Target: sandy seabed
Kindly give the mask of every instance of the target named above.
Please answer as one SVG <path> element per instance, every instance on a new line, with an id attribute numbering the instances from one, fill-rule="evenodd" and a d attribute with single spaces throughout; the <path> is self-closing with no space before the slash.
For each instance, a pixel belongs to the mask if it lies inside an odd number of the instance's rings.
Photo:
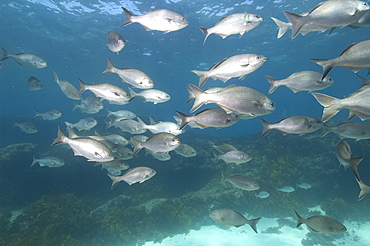
<path id="1" fill-rule="evenodd" d="M 210 226 L 204 226 L 199 230 L 192 230 L 186 234 L 180 234 L 170 238 L 165 239 L 160 243 L 147 242 L 144 246 L 239 246 L 243 245 L 254 246 L 279 245 L 290 246 L 297 246 L 302 245 L 301 240 L 307 238 L 307 234 L 310 232 L 306 226 L 302 225 L 298 228 L 287 226 L 279 226 L 276 218 L 262 218 L 260 222 L 257 225 L 259 234 L 257 234 L 247 225 L 238 228 L 232 227 L 225 229 L 220 228 L 214 225 Z M 344 221 L 344 223 L 348 230 L 342 237 L 338 235 L 338 239 L 333 240 L 331 236 L 328 236 L 328 244 L 359 246 L 370 246 L 370 233 L 369 235 L 370 222 L 364 223 Z M 266 232 L 267 229 L 278 228 L 279 234 Z M 327 245 L 323 241 L 320 245 L 321 246 Z"/>

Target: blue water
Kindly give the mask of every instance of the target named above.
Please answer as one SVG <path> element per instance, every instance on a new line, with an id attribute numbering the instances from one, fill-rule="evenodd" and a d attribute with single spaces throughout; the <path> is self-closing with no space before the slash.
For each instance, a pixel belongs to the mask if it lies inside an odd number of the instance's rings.
<path id="1" fill-rule="evenodd" d="M 84 117 L 92 116 L 98 120 L 98 126 L 93 129 L 105 133 L 106 109 L 94 115 L 81 114 L 78 110 L 72 112 L 73 100 L 66 98 L 54 81 L 52 71 L 56 72 L 61 80 L 67 80 L 79 89 L 78 78 L 88 83 L 112 83 L 127 90 L 128 84 L 122 83 L 116 74 L 103 74 L 109 56 L 117 68 L 131 67 L 143 71 L 153 79 L 156 89 L 165 91 L 172 96 L 170 101 L 155 105 L 135 99 L 125 106 L 103 104 L 110 111 L 125 109 L 134 112 L 148 124 L 150 116 L 157 121 L 174 121 L 175 110 L 188 113 L 192 104 L 186 104 L 188 96 L 186 84 L 198 84 L 198 77 L 189 70 L 204 70 L 227 57 L 244 53 L 253 53 L 267 56 L 267 61 L 263 66 L 242 80 L 234 78 L 227 82 L 208 80 L 203 89 L 218 86 L 222 87 L 232 84 L 248 86 L 267 95 L 270 86 L 264 76 L 265 74 L 281 80 L 296 71 L 309 70 L 321 72 L 322 68 L 308 59 L 336 58 L 347 46 L 370 38 L 370 28 L 338 28 L 331 33 L 311 33 L 291 39 L 289 30 L 282 38 L 276 39 L 277 27 L 270 17 L 274 17 L 285 21 L 283 10 L 301 13 L 313 8 L 319 1 L 270 0 L 260 1 L 190 1 L 186 0 L 170 1 L 67 1 L 63 2 L 44 0 L 12 1 L 2 0 L 1 5 L 0 45 L 11 54 L 28 53 L 42 57 L 49 65 L 44 69 L 34 69 L 18 65 L 10 59 L 1 62 L 0 77 L 0 148 L 19 143 L 33 143 L 38 145 L 32 151 L 19 154 L 14 160 L 0 159 L 0 188 L 4 209 L 11 210 L 25 208 L 45 195 L 75 194 L 78 198 L 86 196 L 94 197 L 101 204 L 123 193 L 125 189 L 131 189 L 130 196 L 139 195 L 125 184 L 120 183 L 114 191 L 110 190 L 110 179 L 98 168 L 94 168 L 82 157 L 74 157 L 70 149 L 49 146 L 57 136 L 57 126 L 65 126 L 64 121 L 75 122 Z M 279 151 L 309 158 L 320 157 L 323 163 L 315 164 L 327 168 L 327 162 L 341 180 L 325 180 L 334 176 L 320 175 L 320 168 L 303 171 L 290 179 L 290 186 L 303 179 L 316 183 L 333 194 L 332 198 L 339 197 L 352 205 L 356 212 L 369 205 L 368 197 L 357 203 L 358 187 L 349 170 L 338 169 L 335 157 L 332 153 L 339 139 L 332 134 L 325 138 L 315 138 L 310 145 L 298 137 L 283 136 L 273 132 L 269 139 L 260 137 L 262 126 L 258 118 L 247 120 L 242 120 L 230 127 L 222 129 L 191 129 L 186 126 L 186 132 L 178 137 L 198 151 L 198 156 L 190 159 L 172 154 L 172 160 L 162 163 L 141 152 L 127 163 L 133 166 L 144 165 L 158 168 L 155 184 L 162 187 L 169 197 L 179 197 L 191 191 L 197 192 L 212 180 L 219 180 L 219 169 L 211 166 L 213 156 L 208 146 L 208 140 L 235 144 L 247 152 L 246 146 L 253 149 L 254 158 L 261 161 L 265 157 L 268 170 L 269 158 L 279 158 L 265 152 L 266 144 L 272 141 Z M 269 96 L 275 103 L 276 111 L 261 118 L 274 123 L 287 116 L 302 115 L 321 118 L 322 106 L 307 92 L 294 93 L 283 85 Z M 191 23 L 184 29 L 166 34 L 155 31 L 147 31 L 137 23 L 121 27 L 125 19 L 120 6 L 126 7 L 135 14 L 143 14 L 152 9 L 165 8 L 183 14 Z M 247 12 L 261 15 L 264 20 L 259 26 L 243 36 L 233 35 L 224 40 L 216 35 L 210 35 L 203 46 L 204 37 L 198 26 L 211 27 L 222 17 L 236 12 Z M 335 81 L 334 85 L 319 92 L 339 98 L 347 96 L 359 88 L 360 82 L 352 71 L 337 66 L 329 74 Z M 41 156 L 48 152 L 67 160 L 66 166 L 56 169 L 29 167 L 32 161 L 32 155 Z M 368 140 L 357 141 L 349 140 L 353 153 L 365 157 L 360 169 L 365 181 L 370 182 L 368 161 L 370 157 Z M 109 51 L 106 45 L 106 35 L 108 31 L 118 32 L 126 41 L 126 46 L 118 55 Z M 32 121 L 40 128 L 40 132 L 28 135 L 13 127 L 13 121 Z M 32 120 L 36 108 L 40 113 L 54 108 L 62 112 L 62 117 L 54 121 L 44 121 L 39 118 Z M 44 86 L 40 91 L 29 91 L 27 81 L 30 76 L 38 78 Z M 311 190 L 310 197 L 317 204 L 326 199 L 324 191 L 320 190 L 317 196 Z M 339 122 L 345 121 L 349 110 L 343 110 L 332 119 Z M 252 162 L 253 171 L 263 180 L 260 167 Z M 323 154 L 319 148 L 312 148 L 317 145 L 328 147 Z M 252 172 L 246 168 L 238 167 L 233 171 Z M 4 235 L 17 232 L 6 231 L 4 225 L 0 225 Z M 150 190 L 150 180 L 141 185 Z M 207 104 L 201 109 L 217 107 L 213 104 Z M 84 92 L 82 97 L 93 96 L 91 92 Z M 270 184 L 276 182 L 269 180 L 265 186 L 274 189 Z M 366 78 L 366 70 L 362 70 L 358 74 Z M 321 186 L 323 182 L 329 183 L 333 187 Z M 143 239 L 138 236 L 141 241 L 150 240 L 150 235 Z M 334 183 L 343 188 L 339 193 Z M 97 245 L 109 245 L 101 242 L 95 241 Z M 305 200 L 304 195 L 294 198 Z M 214 223 L 206 219 L 205 225 Z M 294 152 L 289 150 L 300 145 Z M 41 245 L 52 245 L 43 241 Z M 277 178 L 276 184 L 283 181 Z M 342 182 L 349 182 L 348 187 Z"/>

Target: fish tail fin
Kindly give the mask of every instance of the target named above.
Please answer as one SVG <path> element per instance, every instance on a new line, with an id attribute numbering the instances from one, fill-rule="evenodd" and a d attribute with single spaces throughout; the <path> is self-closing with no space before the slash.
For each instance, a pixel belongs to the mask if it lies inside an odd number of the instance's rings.
<path id="1" fill-rule="evenodd" d="M 361 181 L 359 173 L 357 167 L 359 164 L 363 159 L 363 157 L 354 157 L 350 158 L 350 165 L 353 172 L 356 178 L 356 179 Z"/>
<path id="2" fill-rule="evenodd" d="M 3 54 L 1 58 L 0 57 L 0 61 L 2 61 L 9 58 L 10 56 L 8 52 L 2 47 L 1 47 Z"/>
<path id="3" fill-rule="evenodd" d="M 106 124 L 106 129 L 107 129 L 113 126 L 114 121 L 115 121 L 113 117 L 111 116 L 107 116 L 109 117 L 109 121 L 104 121 Z"/>
<path id="4" fill-rule="evenodd" d="M 331 70 L 334 66 L 332 64 L 331 59 L 308 59 L 314 62 L 323 67 L 323 75 L 321 80 L 323 80 L 326 76 Z"/>
<path id="5" fill-rule="evenodd" d="M 195 101 L 191 110 L 190 109 L 190 113 L 194 112 L 196 110 L 200 107 L 206 102 L 202 100 L 201 97 L 204 93 L 201 89 L 193 85 L 189 84 L 188 84 L 190 91 L 194 97 Z"/>
<path id="6" fill-rule="evenodd" d="M 205 44 L 206 40 L 210 34 L 209 32 L 208 34 L 208 28 L 200 27 L 200 28 L 203 33 L 205 37 L 203 42 L 203 46 Z"/>
<path id="7" fill-rule="evenodd" d="M 67 138 L 65 134 L 61 128 L 60 127 L 59 125 L 58 127 L 58 135 L 57 137 L 51 145 L 52 146 L 59 144 L 64 142 Z"/>
<path id="8" fill-rule="evenodd" d="M 305 19 L 304 16 L 301 16 L 294 13 L 288 11 L 284 11 L 284 14 L 290 23 L 292 23 L 292 32 L 291 39 L 294 39 L 298 34 L 301 29 L 305 23 L 304 20 Z"/>
<path id="9" fill-rule="evenodd" d="M 370 194 L 370 187 L 361 181 L 356 179 L 356 180 L 358 183 L 360 188 L 360 192 L 358 198 L 359 201 L 363 199 L 369 192 Z"/>
<path id="10" fill-rule="evenodd" d="M 119 176 L 117 176 L 107 173 L 107 174 L 111 179 L 113 181 L 111 187 L 111 189 L 114 189 L 117 184 L 121 181 L 119 178 Z"/>
<path id="11" fill-rule="evenodd" d="M 113 63 L 109 57 L 108 56 L 107 64 L 107 68 L 102 72 L 105 73 L 114 73 L 115 68 L 116 69 Z"/>
<path id="12" fill-rule="evenodd" d="M 337 100 L 341 100 L 324 94 L 318 93 L 312 93 L 312 94 L 315 98 L 324 108 L 322 117 L 322 121 L 325 122 L 338 113 L 339 111 L 338 109 L 334 107 L 336 99 Z"/>
<path id="13" fill-rule="evenodd" d="M 199 82 L 198 86 L 200 87 L 204 85 L 204 83 L 208 80 L 208 76 L 206 76 L 206 72 L 208 71 L 201 71 L 195 70 L 191 70 L 191 72 L 195 73 L 199 78 Z"/>
<path id="14" fill-rule="evenodd" d="M 297 223 L 296 227 L 299 227 L 302 223 L 303 225 L 303 221 L 301 220 L 303 220 L 301 216 L 298 214 L 296 210 L 294 210 L 295 213 L 297 217 Z"/>
<path id="15" fill-rule="evenodd" d="M 278 39 L 282 37 L 287 31 L 289 28 L 289 23 L 286 23 L 273 17 L 271 17 L 271 18 L 279 28 L 277 37 Z"/>
<path id="16" fill-rule="evenodd" d="M 40 114 L 40 112 L 39 111 L 35 109 L 35 117 L 34 115 L 33 119 L 37 118 Z"/>
<path id="17" fill-rule="evenodd" d="M 54 82 L 57 83 L 59 82 L 59 79 L 56 73 L 53 71 L 54 78 Z"/>
<path id="18" fill-rule="evenodd" d="M 73 102 L 74 107 L 73 107 L 72 111 L 74 111 L 79 108 L 80 108 L 80 105 L 75 102 Z M 70 122 L 70 124 L 71 124 L 71 123 Z"/>
<path id="19" fill-rule="evenodd" d="M 219 183 L 221 183 L 225 182 L 226 178 L 225 180 L 225 176 L 223 172 L 221 170 L 221 174 L 222 178 L 221 176 L 221 182 Z"/>
<path id="20" fill-rule="evenodd" d="M 268 92 L 268 94 L 270 94 L 274 92 L 280 85 L 276 82 L 280 81 L 270 76 L 266 75 L 265 76 L 265 77 L 270 84 L 270 88 Z"/>
<path id="21" fill-rule="evenodd" d="M 178 111 L 175 112 L 178 114 L 178 115 L 181 121 L 181 123 L 179 125 L 179 129 L 181 130 L 189 123 L 188 118 L 189 116 L 186 115 Z"/>
<path id="22" fill-rule="evenodd" d="M 323 126 L 321 136 L 322 137 L 326 136 L 327 134 L 331 132 L 331 127 L 325 124 L 323 124 Z"/>
<path id="23" fill-rule="evenodd" d="M 128 90 L 129 90 L 129 94 L 132 99 L 137 96 L 137 93 L 135 92 L 129 87 Z"/>
<path id="24" fill-rule="evenodd" d="M 108 115 L 109 117 L 112 113 L 112 111 L 108 110 L 110 109 L 105 108 L 108 113 L 107 117 Z"/>
<path id="25" fill-rule="evenodd" d="M 361 87 L 367 85 L 369 85 L 368 80 L 355 73 L 355 74 L 359 79 L 361 83 L 360 87 L 361 85 Z"/>
<path id="26" fill-rule="evenodd" d="M 263 129 L 262 136 L 264 136 L 271 130 L 270 125 L 270 123 L 269 123 L 265 120 L 261 118 L 260 119 L 263 126 Z"/>
<path id="27" fill-rule="evenodd" d="M 79 94 L 80 94 L 86 90 L 86 85 L 81 79 L 77 79 L 79 80 L 80 87 Z"/>
<path id="28" fill-rule="evenodd" d="M 258 234 L 257 228 L 257 224 L 261 219 L 261 217 L 257 218 L 256 218 L 248 221 L 248 223 L 254 231 Z"/>
<path id="29" fill-rule="evenodd" d="M 143 147 L 141 146 L 141 142 L 131 137 L 130 139 L 132 144 L 134 145 L 134 149 L 132 155 L 133 156 L 135 156 Z"/>
<path id="30" fill-rule="evenodd" d="M 66 121 L 65 120 L 66 127 L 68 127 L 72 128 L 73 126 L 72 127 L 73 124 Z"/>
<path id="31" fill-rule="evenodd" d="M 146 129 L 146 125 L 147 126 L 141 119 L 142 118 L 137 117 L 137 121 L 139 126 L 138 125 L 139 131 L 142 129 Z"/>
<path id="32" fill-rule="evenodd" d="M 34 157 L 36 156 L 33 156 L 33 160 L 30 167 L 32 167 L 39 161 Z"/>
<path id="33" fill-rule="evenodd" d="M 13 128 L 17 126 L 18 123 L 13 119 Z"/>
<path id="34" fill-rule="evenodd" d="M 127 8 L 122 7 L 123 10 L 126 18 L 125 22 L 120 26 L 123 26 L 128 25 L 132 23 L 132 18 L 134 15 L 126 9 Z"/>
<path id="35" fill-rule="evenodd" d="M 215 158 L 214 163 L 217 163 L 220 159 L 219 155 L 217 153 L 213 152 Z"/>

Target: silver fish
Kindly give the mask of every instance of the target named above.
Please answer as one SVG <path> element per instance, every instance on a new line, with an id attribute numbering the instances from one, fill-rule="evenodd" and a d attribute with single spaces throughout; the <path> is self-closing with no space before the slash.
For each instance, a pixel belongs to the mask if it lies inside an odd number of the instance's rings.
<path id="1" fill-rule="evenodd" d="M 113 31 L 109 31 L 107 35 L 107 45 L 110 51 L 117 53 L 121 51 L 124 47 L 125 45 L 125 41 L 122 37 L 122 36 L 117 33 Z"/>
<path id="2" fill-rule="evenodd" d="M 171 159 L 171 157 L 168 152 L 160 152 L 152 153 L 146 149 L 146 153 L 148 153 L 152 155 L 153 157 L 154 158 L 161 161 L 167 161 Z"/>
<path id="3" fill-rule="evenodd" d="M 364 68 L 368 68 L 368 75 L 370 72 L 370 40 L 365 40 L 365 41 L 354 43 L 349 46 L 343 51 L 339 57 L 331 59 L 309 59 L 315 62 L 319 65 L 323 67 L 323 75 L 322 79 L 324 79 L 326 75 L 330 72 L 333 67 L 339 66 L 344 67 L 355 72 L 357 72 Z"/>
<path id="4" fill-rule="evenodd" d="M 219 145 L 215 145 L 213 142 L 209 141 L 209 143 L 211 147 L 211 148 L 215 149 L 218 153 L 223 154 L 230 151 L 235 151 L 238 149 L 236 148 L 230 144 L 224 143 Z"/>
<path id="5" fill-rule="evenodd" d="M 71 128 L 75 128 L 80 131 L 84 130 L 87 131 L 94 127 L 98 124 L 97 120 L 91 117 L 87 117 L 80 120 L 76 123 L 73 123 L 65 122 L 66 126 Z"/>
<path id="6" fill-rule="evenodd" d="M 27 121 L 20 122 L 18 123 L 14 121 L 14 123 L 13 127 L 17 127 L 20 128 L 21 131 L 24 132 L 28 134 L 37 133 L 39 130 L 37 126 L 34 123 Z"/>
<path id="7" fill-rule="evenodd" d="M 237 212 L 233 210 L 229 209 L 219 209 L 213 211 L 209 214 L 210 218 L 216 222 L 223 225 L 228 225 L 238 227 L 242 226 L 246 224 L 250 225 L 253 230 L 257 233 L 257 228 L 256 226 L 259 221 L 262 218 L 258 218 L 250 220 L 246 219 L 244 216 Z"/>
<path id="8" fill-rule="evenodd" d="M 115 146 L 116 150 L 116 152 L 114 154 L 115 157 L 121 160 L 128 160 L 133 158 L 133 151 L 127 147 L 116 144 Z"/>
<path id="9" fill-rule="evenodd" d="M 306 189 L 305 190 L 312 188 L 312 186 L 310 184 L 306 183 L 299 183 L 301 184 L 297 184 L 297 188 L 298 187 L 302 189 Z"/>
<path id="10" fill-rule="evenodd" d="M 136 69 L 128 68 L 121 69 L 117 69 L 112 62 L 108 56 L 108 60 L 107 67 L 103 72 L 104 73 L 115 73 L 120 77 L 122 81 L 131 85 L 137 88 L 144 89 L 149 89 L 154 87 L 154 84 L 151 78 L 143 72 Z"/>
<path id="11" fill-rule="evenodd" d="M 345 138 L 350 138 L 358 140 L 369 139 L 370 139 L 370 125 L 364 123 L 352 122 L 345 122 L 347 123 L 342 123 L 338 125 L 334 126 L 332 126 L 324 125 L 323 131 L 322 135 L 324 136 L 330 132 L 332 132 L 342 139 Z"/>
<path id="12" fill-rule="evenodd" d="M 258 183 L 254 180 L 244 175 L 235 175 L 227 177 L 224 176 L 223 172 L 221 172 L 222 176 L 221 184 L 222 183 L 226 181 L 227 181 L 233 185 L 233 186 L 242 190 L 250 191 L 254 191 L 259 189 L 260 187 Z"/>
<path id="13" fill-rule="evenodd" d="M 257 194 L 255 194 L 256 197 L 262 199 L 267 199 L 265 198 L 269 197 L 270 194 L 269 193 L 265 191 L 262 191 Z"/>
<path id="14" fill-rule="evenodd" d="M 167 93 L 160 90 L 152 89 L 147 89 L 142 91 L 138 93 L 134 92 L 130 87 L 129 89 L 130 97 L 133 98 L 137 97 L 138 98 L 145 102 L 152 102 L 155 104 L 166 102 L 172 98 Z"/>
<path id="15" fill-rule="evenodd" d="M 363 160 L 363 157 L 351 157 L 352 154 L 350 146 L 346 141 L 342 140 L 337 144 L 337 145 L 335 153 L 337 158 L 341 165 L 346 169 L 347 167 L 351 167 L 352 170 L 357 180 L 361 180 L 360 177 L 357 167 L 359 163 Z"/>
<path id="16" fill-rule="evenodd" d="M 53 146 L 61 143 L 65 143 L 69 145 L 73 151 L 75 156 L 82 156 L 88 159 L 88 161 L 104 162 L 113 160 L 114 156 L 108 147 L 102 143 L 96 140 L 86 137 L 70 138 L 66 137 L 66 136 L 60 127 L 58 127 L 58 136 L 56 140 L 50 145 Z"/>
<path id="17" fill-rule="evenodd" d="M 265 119 L 260 118 L 261 121 L 263 126 L 263 131 L 262 136 L 265 136 L 271 129 L 275 129 L 279 131 L 284 135 L 289 134 L 299 134 L 301 135 L 319 130 L 323 127 L 323 123 L 319 120 L 311 117 L 305 116 L 292 116 L 284 118 L 277 123 L 275 124 L 271 124 L 264 120 Z"/>
<path id="18" fill-rule="evenodd" d="M 203 128 L 211 127 L 222 128 L 230 126 L 234 124 L 239 121 L 240 118 L 237 114 L 233 113 L 228 114 L 225 110 L 217 108 L 213 109 L 206 109 L 194 115 L 190 115 L 190 116 L 184 114 L 178 111 L 176 111 L 181 120 L 181 125 L 180 123 L 179 129 L 183 129 L 189 122 L 195 122 L 195 123 Z"/>
<path id="19" fill-rule="evenodd" d="M 107 83 L 101 83 L 90 85 L 86 85 L 83 81 L 79 79 L 81 89 L 80 87 L 79 93 L 81 93 L 87 90 L 90 90 L 96 97 L 100 97 L 107 100 L 112 101 L 123 101 L 127 102 L 131 100 L 132 99 L 130 95 L 123 89 L 117 86 Z"/>
<path id="20" fill-rule="evenodd" d="M 324 108 L 322 117 L 322 121 L 325 122 L 335 115 L 341 110 L 345 108 L 350 110 L 350 113 L 348 119 L 349 120 L 357 116 L 363 121 L 370 118 L 370 85 L 368 85 L 360 88 L 360 89 L 343 99 L 338 99 L 324 94 L 318 93 L 311 93 L 315 98 Z"/>
<path id="21" fill-rule="evenodd" d="M 334 219 L 327 216 L 312 216 L 306 219 L 304 219 L 294 210 L 295 213 L 297 217 L 297 227 L 298 227 L 302 224 L 306 224 L 311 230 L 315 232 L 319 232 L 331 235 L 336 234 L 342 233 L 346 231 L 347 231 L 346 227 L 341 223 Z"/>
<path id="22" fill-rule="evenodd" d="M 35 110 L 35 116 L 33 118 L 41 117 L 44 120 L 54 120 L 59 118 L 63 115 L 62 114 L 60 111 L 53 109 L 51 110 L 49 110 L 43 113 L 38 112 L 40 111 Z"/>
<path id="23" fill-rule="evenodd" d="M 157 172 L 153 169 L 148 167 L 138 167 L 128 170 L 124 175 L 120 176 L 116 176 L 108 174 L 108 175 L 112 180 L 113 181 L 111 187 L 112 190 L 120 181 L 124 181 L 130 185 L 131 185 L 138 182 L 141 183 L 153 177 L 156 173 Z"/>
<path id="24" fill-rule="evenodd" d="M 203 44 L 204 44 L 209 35 L 214 34 L 221 36 L 224 39 L 230 35 L 234 34 L 238 34 L 242 35 L 258 26 L 263 20 L 260 16 L 256 14 L 246 13 L 238 13 L 232 14 L 224 17 L 217 22 L 213 27 L 209 28 L 200 27 L 200 28 L 205 36 Z"/>
<path id="25" fill-rule="evenodd" d="M 0 61 L 2 61 L 9 58 L 13 59 L 14 61 L 23 66 L 25 66 L 38 69 L 43 68 L 47 66 L 47 63 L 41 58 L 35 55 L 22 53 L 20 54 L 12 55 L 7 52 L 3 47 L 1 47 L 2 49 L 3 55 L 0 59 Z"/>
<path id="26" fill-rule="evenodd" d="M 199 88 L 210 78 L 215 79 L 213 80 L 219 79 L 223 81 L 224 83 L 230 79 L 235 77 L 239 77 L 239 79 L 243 79 L 249 74 L 253 72 L 263 65 L 267 58 L 261 55 L 253 54 L 240 54 L 224 59 L 218 63 L 214 65 L 207 71 L 190 70 L 194 73 L 199 77 Z"/>
<path id="27" fill-rule="evenodd" d="M 327 76 L 322 80 L 322 74 L 317 72 L 311 71 L 300 71 L 290 75 L 290 76 L 284 79 L 280 80 L 275 79 L 270 76 L 265 76 L 268 81 L 271 85 L 268 93 L 269 94 L 273 93 L 279 86 L 283 85 L 289 88 L 295 93 L 301 91 L 306 91 L 310 92 L 324 89 L 332 85 L 334 81 L 331 77 Z"/>
<path id="28" fill-rule="evenodd" d="M 215 161 L 213 162 L 217 163 L 220 159 L 224 161 L 228 164 L 235 164 L 237 165 L 248 162 L 253 159 L 252 158 L 252 157 L 246 153 L 242 151 L 236 150 L 232 150 L 220 155 L 214 153 L 215 157 Z"/>
<path id="29" fill-rule="evenodd" d="M 122 170 L 125 170 L 129 168 L 129 165 L 125 161 L 117 159 L 114 159 L 114 160 L 106 162 L 97 162 L 94 166 L 102 165 L 102 169 L 106 169 L 109 174 L 116 175 L 120 175 Z"/>
<path id="30" fill-rule="evenodd" d="M 168 33 L 172 31 L 176 31 L 186 27 L 188 23 L 187 19 L 181 15 L 175 12 L 165 9 L 160 9 L 152 10 L 143 15 L 135 16 L 126 9 L 122 7 L 126 17 L 126 21 L 121 25 L 124 26 L 135 22 L 140 24 L 148 31 L 152 30 L 163 31 L 164 33 Z"/>
<path id="31" fill-rule="evenodd" d="M 193 106 L 190 112 L 193 112 L 203 105 L 205 103 L 215 103 L 221 107 L 237 113 L 248 115 L 254 117 L 272 113 L 275 109 L 274 103 L 266 96 L 259 92 L 251 88 L 243 86 L 231 85 L 223 89 L 216 93 L 206 93 L 197 87 L 193 85 L 189 84 L 190 89 L 195 97 L 195 101 Z M 234 100 L 230 100 L 231 97 Z"/>
<path id="32" fill-rule="evenodd" d="M 134 147 L 133 156 L 134 156 L 143 148 L 150 150 L 152 153 L 161 152 L 168 152 L 175 149 L 176 148 L 181 144 L 180 140 L 174 135 L 169 133 L 158 133 L 153 135 L 144 142 L 141 142 L 132 138 L 131 139 L 132 144 L 133 143 Z"/>
<path id="33" fill-rule="evenodd" d="M 355 22 L 350 25 L 348 26 L 352 28 L 357 28 L 369 26 L 370 24 L 370 10 L 369 10 L 358 20 L 360 21 Z"/>
<path id="34" fill-rule="evenodd" d="M 118 144 L 122 146 L 126 146 L 128 144 L 128 140 L 124 137 L 120 135 L 116 134 L 107 134 L 109 135 L 101 136 L 115 144 Z M 99 136 L 99 135 L 96 131 L 95 134 Z"/>
<path id="35" fill-rule="evenodd" d="M 48 157 L 37 158 L 33 157 L 33 161 L 31 165 L 31 167 L 35 165 L 37 163 L 39 163 L 40 167 L 45 167 L 43 166 L 50 167 L 60 167 L 66 164 L 65 163 L 65 162 L 59 158 L 52 156 L 46 156 Z"/>
<path id="36" fill-rule="evenodd" d="M 295 191 L 295 188 L 294 188 L 290 186 L 283 186 L 285 187 L 277 188 L 278 191 L 287 192 L 285 193 L 290 193 Z"/>
<path id="37" fill-rule="evenodd" d="M 55 83 L 57 83 L 64 94 L 69 98 L 75 100 L 79 100 L 82 98 L 77 89 L 69 82 L 64 80 L 60 80 L 55 72 L 53 72 L 55 80 Z"/>
<path id="38" fill-rule="evenodd" d="M 77 109 L 81 109 L 79 110 L 83 113 L 91 114 L 95 114 L 102 110 L 104 106 L 102 102 L 96 98 L 94 97 L 90 97 L 90 96 L 84 99 L 81 99 L 81 104 L 74 103 L 74 108 L 71 110 L 73 111 Z"/>
<path id="39" fill-rule="evenodd" d="M 170 133 L 174 135 L 178 135 L 184 132 L 180 129 L 179 125 L 176 124 L 172 122 L 157 122 L 159 123 L 154 122 L 151 118 L 151 123 L 150 125 L 146 125 L 138 116 L 137 119 L 139 124 L 139 128 L 141 129 L 145 129 L 150 131 L 154 134 L 163 132 Z"/>
<path id="40" fill-rule="evenodd" d="M 130 111 L 126 110 L 122 110 L 114 111 L 114 112 L 107 109 L 106 109 L 108 113 L 108 117 L 112 115 L 113 116 L 118 120 L 131 119 L 132 119 L 136 118 L 136 114 Z"/>
<path id="41" fill-rule="evenodd" d="M 28 86 L 30 91 L 34 91 L 42 89 L 43 86 L 41 82 L 36 78 L 32 76 L 28 79 Z"/>
<path id="42" fill-rule="evenodd" d="M 188 158 L 189 157 L 193 157 L 197 155 L 197 153 L 195 149 L 190 146 L 186 144 L 181 143 L 175 150 L 174 148 L 174 152 L 178 154 Z"/>
<path id="43" fill-rule="evenodd" d="M 289 21 L 293 24 L 292 33 L 292 38 L 295 38 L 298 34 L 302 27 L 308 23 L 312 25 L 326 26 L 330 28 L 334 27 L 345 26 L 349 25 L 359 20 L 365 11 L 369 10 L 369 6 L 366 2 L 355 0 L 331 0 L 320 3 L 306 15 L 298 15 L 284 10 L 284 14 Z"/>
<path id="44" fill-rule="evenodd" d="M 140 123 L 134 120 L 129 119 L 125 120 L 118 120 L 111 118 L 110 119 L 109 123 L 107 120 L 106 123 L 107 129 L 113 126 L 119 129 L 123 132 L 127 132 L 133 134 L 140 134 L 146 132 L 146 129 L 141 128 L 141 127 Z"/>

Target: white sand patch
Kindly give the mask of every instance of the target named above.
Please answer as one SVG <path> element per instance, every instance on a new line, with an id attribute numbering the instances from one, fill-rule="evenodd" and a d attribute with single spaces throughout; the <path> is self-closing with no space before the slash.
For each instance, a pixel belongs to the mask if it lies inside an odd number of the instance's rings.
<path id="1" fill-rule="evenodd" d="M 264 231 L 269 228 L 277 228 L 278 226 L 277 219 L 266 218 L 262 218 L 257 227 L 259 234 L 257 234 L 247 225 L 238 228 L 232 227 L 228 229 L 223 229 L 213 225 L 211 226 L 203 226 L 199 231 L 193 230 L 186 234 L 177 235 L 173 237 L 164 239 L 161 243 L 148 242 L 143 246 L 238 246 L 242 245 L 257 246 L 273 245 L 296 246 L 302 245 L 300 240 L 307 238 L 309 231 L 305 225 L 298 228 L 287 226 L 282 226 L 279 230 L 279 234 L 275 233 L 268 233 Z M 365 223 L 351 222 L 346 221 L 345 224 L 348 230 L 343 237 L 341 237 L 333 242 L 332 237 L 328 236 L 328 241 L 330 241 L 337 245 L 366 246 L 370 245 L 370 238 L 367 228 L 370 228 L 370 222 Z M 324 241 L 322 245 L 326 245 Z"/>

